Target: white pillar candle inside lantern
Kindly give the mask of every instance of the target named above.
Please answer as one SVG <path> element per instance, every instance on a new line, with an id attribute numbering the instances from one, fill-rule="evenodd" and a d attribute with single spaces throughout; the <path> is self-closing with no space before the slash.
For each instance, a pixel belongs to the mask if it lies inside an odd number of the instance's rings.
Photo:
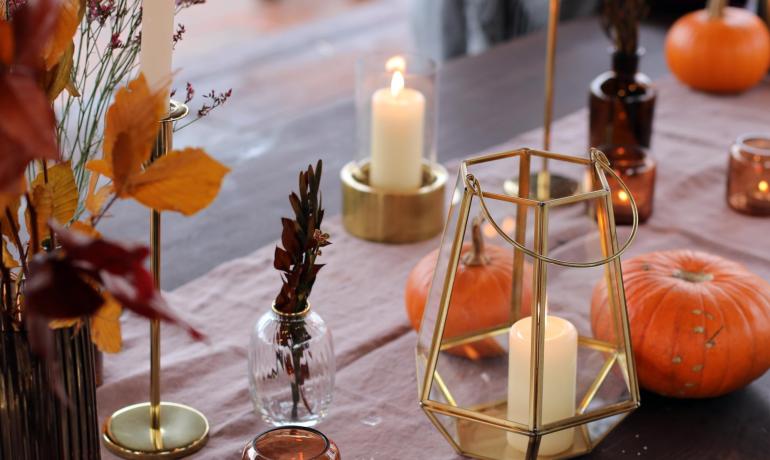
<path id="1" fill-rule="evenodd" d="M 171 74 L 173 43 L 173 32 L 175 7 L 175 0 L 142 0 L 142 31 L 140 57 L 140 70 L 144 75 L 151 89 L 157 90 L 170 83 Z"/>
<path id="2" fill-rule="evenodd" d="M 416 89 L 406 88 L 402 70 L 394 70 L 390 88 L 381 88 L 372 95 L 371 148 L 370 185 L 377 188 L 396 191 L 418 190 L 422 183 L 422 163 L 424 143 L 425 111 L 426 100 L 423 94 Z"/>
<path id="3" fill-rule="evenodd" d="M 554 316 L 546 316 L 544 351 L 542 408 L 542 423 L 546 424 L 571 417 L 575 414 L 578 337 L 576 328 L 567 320 Z M 508 418 L 513 421 L 527 424 L 530 418 L 530 366 L 534 366 L 532 352 L 532 317 L 519 319 L 511 328 L 510 333 L 508 395 Z M 542 437 L 540 445 L 539 455 L 553 455 L 567 450 L 573 444 L 574 428 L 569 428 Z M 508 433 L 508 443 L 519 451 L 527 452 L 528 436 Z"/>

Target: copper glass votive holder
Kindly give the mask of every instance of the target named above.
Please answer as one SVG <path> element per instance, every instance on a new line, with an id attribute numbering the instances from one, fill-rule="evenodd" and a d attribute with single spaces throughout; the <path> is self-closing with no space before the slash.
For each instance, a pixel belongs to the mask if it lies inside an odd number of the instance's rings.
<path id="1" fill-rule="evenodd" d="M 242 460 L 340 460 L 340 453 L 336 444 L 319 431 L 311 428 L 292 426 L 286 426 L 273 429 L 261 434 L 247 444 L 242 455 Z"/>
<path id="2" fill-rule="evenodd" d="M 604 152 L 616 174 L 622 179 L 635 199 L 638 210 L 639 222 L 643 224 L 651 215 L 653 210 L 656 170 L 656 164 L 644 147 L 633 145 L 627 146 L 619 145 L 617 146 L 604 146 L 599 149 Z M 613 177 L 606 177 L 613 192 L 612 199 L 616 225 L 631 225 L 633 221 L 633 213 L 629 197 L 626 191 L 622 189 Z"/>
<path id="3" fill-rule="evenodd" d="M 732 209 L 745 214 L 756 216 L 770 216 L 770 134 L 762 134 L 752 133 L 740 136 L 730 148 L 729 156 L 727 190 L 727 203 Z"/>

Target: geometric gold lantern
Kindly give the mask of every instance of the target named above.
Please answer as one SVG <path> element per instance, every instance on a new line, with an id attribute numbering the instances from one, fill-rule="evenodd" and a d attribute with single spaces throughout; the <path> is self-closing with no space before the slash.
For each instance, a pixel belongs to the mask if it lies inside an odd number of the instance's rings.
<path id="1" fill-rule="evenodd" d="M 419 403 L 430 420 L 459 454 L 481 459 L 505 459 L 570 458 L 590 452 L 623 418 L 639 406 L 639 391 L 631 345 L 620 257 L 635 237 L 639 225 L 632 194 L 614 172 L 603 153 L 593 148 L 588 159 L 529 149 L 521 149 L 466 160 L 462 163 L 420 329 L 416 353 Z M 509 305 L 488 305 L 489 294 L 479 292 L 479 304 L 468 309 L 468 299 L 474 299 L 472 284 L 463 286 L 462 306 L 453 300 L 456 278 L 460 276 L 471 239 L 479 236 L 479 221 L 487 243 L 510 248 L 512 268 Z M 514 171 L 526 183 L 534 157 L 546 158 L 555 166 L 587 168 L 595 188 L 565 197 L 541 201 L 529 197 L 530 184 L 520 183 L 517 196 L 510 196 L 483 181 L 484 171 Z M 621 248 L 618 242 L 607 175 L 615 179 L 629 196 L 635 223 Z M 593 296 L 607 296 L 611 319 L 602 323 L 602 330 L 593 331 L 588 319 Z M 497 323 L 471 327 L 474 315 L 492 319 L 491 308 L 502 308 L 503 316 Z M 595 213 L 584 213 L 585 203 L 593 206 Z M 575 224 L 579 215 L 587 222 Z M 562 221 L 565 214 L 573 218 Z"/>

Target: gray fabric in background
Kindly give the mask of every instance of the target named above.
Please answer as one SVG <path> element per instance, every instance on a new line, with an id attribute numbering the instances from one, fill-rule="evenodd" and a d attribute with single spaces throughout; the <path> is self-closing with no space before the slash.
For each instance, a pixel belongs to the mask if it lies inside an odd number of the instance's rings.
<path id="1" fill-rule="evenodd" d="M 417 0 L 411 4 L 411 16 L 417 48 L 420 53 L 441 61 L 468 54 L 478 54 L 493 45 L 542 28 L 547 24 L 549 2 L 545 0 Z M 598 0 L 572 0 L 561 2 L 561 20 L 593 14 L 597 10 Z"/>

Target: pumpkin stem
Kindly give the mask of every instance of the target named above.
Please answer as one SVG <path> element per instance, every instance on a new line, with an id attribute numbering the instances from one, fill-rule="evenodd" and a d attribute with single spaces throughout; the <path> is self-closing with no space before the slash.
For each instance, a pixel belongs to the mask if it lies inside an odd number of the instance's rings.
<path id="1" fill-rule="evenodd" d="M 708 0 L 707 6 L 707 10 L 709 19 L 720 19 L 723 15 L 723 11 L 726 5 L 727 0 Z"/>
<path id="2" fill-rule="evenodd" d="M 686 281 L 693 283 L 696 283 L 712 281 L 714 277 L 712 273 L 698 272 L 694 272 L 686 271 L 679 269 L 672 274 L 673 277 Z"/>
<path id="3" fill-rule="evenodd" d="M 471 251 L 465 254 L 462 261 L 465 266 L 486 266 L 489 261 L 484 252 L 484 239 L 481 227 L 484 220 L 483 216 L 480 215 L 475 217 L 472 222 L 472 246 Z"/>

